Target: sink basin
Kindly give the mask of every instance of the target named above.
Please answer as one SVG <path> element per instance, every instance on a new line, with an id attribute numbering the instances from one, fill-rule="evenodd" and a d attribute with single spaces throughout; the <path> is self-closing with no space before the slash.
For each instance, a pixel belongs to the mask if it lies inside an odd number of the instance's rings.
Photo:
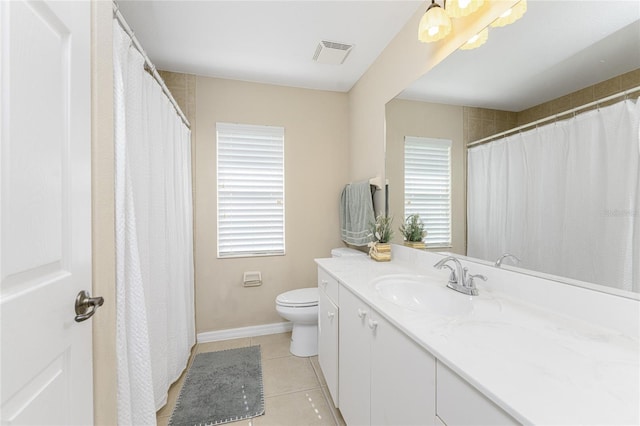
<path id="1" fill-rule="evenodd" d="M 474 297 L 459 293 L 447 288 L 443 283 L 437 282 L 428 277 L 416 275 L 388 275 L 373 280 L 372 284 L 379 295 L 385 299 L 399 306 L 413 311 L 437 313 L 443 315 L 455 316 L 471 313 L 474 309 Z"/>

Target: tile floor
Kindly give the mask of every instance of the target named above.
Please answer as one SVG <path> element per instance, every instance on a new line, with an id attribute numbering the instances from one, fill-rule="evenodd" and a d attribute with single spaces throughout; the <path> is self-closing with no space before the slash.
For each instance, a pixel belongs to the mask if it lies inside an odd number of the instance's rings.
<path id="1" fill-rule="evenodd" d="M 261 346 L 264 393 L 265 401 L 265 415 L 250 419 L 226 424 L 233 425 L 266 426 L 346 425 L 338 410 L 334 407 L 316 357 L 298 358 L 289 353 L 290 333 L 271 335 L 197 344 L 194 348 L 189 362 L 190 366 L 195 354 L 200 353 L 257 345 Z M 167 425 L 186 375 L 184 374 L 172 385 L 169 391 L 167 404 L 157 412 L 157 425 L 162 426 Z"/>

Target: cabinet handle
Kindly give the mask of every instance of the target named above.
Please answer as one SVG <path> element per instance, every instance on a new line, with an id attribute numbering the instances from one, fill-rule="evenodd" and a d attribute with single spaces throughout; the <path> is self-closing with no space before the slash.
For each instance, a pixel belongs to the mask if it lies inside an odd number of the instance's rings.
<path id="1" fill-rule="evenodd" d="M 321 283 L 324 288 L 326 288 L 328 284 L 328 281 L 326 280 L 321 280 Z"/>
<path id="2" fill-rule="evenodd" d="M 369 318 L 368 324 L 369 322 L 369 327 L 373 330 L 375 330 L 377 328 L 378 322 L 376 320 L 370 319 Z"/>
<path id="3" fill-rule="evenodd" d="M 327 317 L 330 319 L 334 318 L 335 317 L 335 313 L 333 312 L 328 311 L 327 313 Z"/>
<path id="4" fill-rule="evenodd" d="M 357 314 L 358 312 L 358 317 L 362 319 L 367 315 L 367 311 L 360 308 L 358 308 Z"/>

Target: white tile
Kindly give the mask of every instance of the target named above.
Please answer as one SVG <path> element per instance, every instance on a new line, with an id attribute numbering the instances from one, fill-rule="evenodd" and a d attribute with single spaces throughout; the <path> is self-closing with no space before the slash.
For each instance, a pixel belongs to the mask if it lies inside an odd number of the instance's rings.
<path id="1" fill-rule="evenodd" d="M 290 350 L 291 332 L 283 333 L 261 336 L 251 337 L 251 345 L 261 345 L 262 360 L 291 356 Z"/>
<path id="2" fill-rule="evenodd" d="M 308 358 L 302 358 L 291 356 L 287 357 L 264 360 L 262 365 L 264 390 L 265 397 L 273 396 L 321 387 Z"/>
<path id="3" fill-rule="evenodd" d="M 315 389 L 306 391 L 291 393 L 284 395 L 276 396 L 265 399 L 265 415 L 257 417 L 253 420 L 256 426 L 282 426 L 321 425 L 334 426 L 336 424 L 330 409 L 320 389 Z"/>

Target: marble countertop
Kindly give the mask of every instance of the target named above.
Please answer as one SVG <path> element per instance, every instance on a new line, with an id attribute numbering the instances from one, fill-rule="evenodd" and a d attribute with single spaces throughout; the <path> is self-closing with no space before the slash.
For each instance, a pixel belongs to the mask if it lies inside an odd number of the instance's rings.
<path id="1" fill-rule="evenodd" d="M 428 278 L 429 284 L 446 286 L 448 273 L 429 267 L 419 268 L 410 263 L 394 260 L 390 262 L 376 262 L 364 256 L 315 260 L 321 267 L 383 316 L 517 420 L 525 424 L 552 424 L 557 425 L 580 424 L 640 424 L 640 346 L 638 336 L 631 336 L 531 304 L 511 296 L 490 291 L 478 283 L 480 294 L 474 301 L 476 308 L 471 312 L 456 316 L 447 316 L 430 312 L 417 312 L 399 306 L 380 296 L 371 282 L 380 276 L 392 274 L 418 274 Z"/>

